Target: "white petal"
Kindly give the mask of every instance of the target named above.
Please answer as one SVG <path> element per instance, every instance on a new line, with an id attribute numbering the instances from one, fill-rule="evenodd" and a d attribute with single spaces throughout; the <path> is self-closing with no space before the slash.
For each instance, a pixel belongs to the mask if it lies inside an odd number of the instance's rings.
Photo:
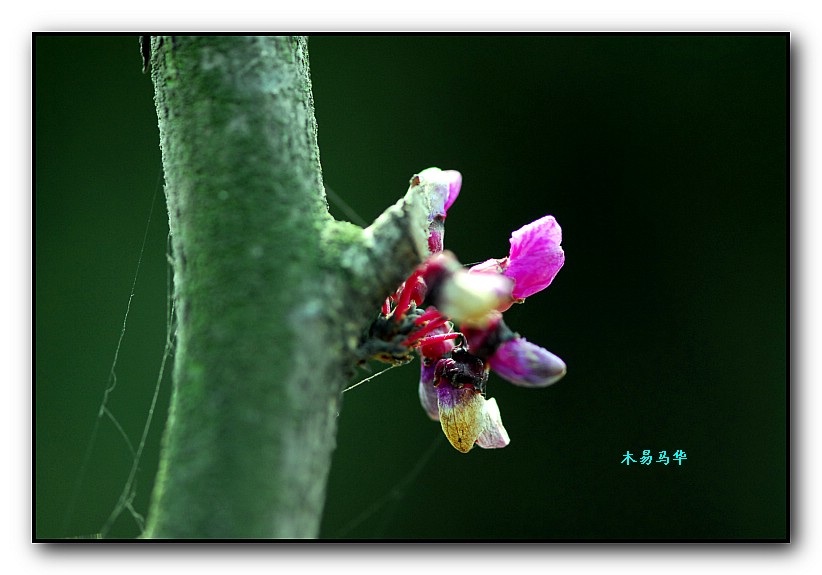
<path id="1" fill-rule="evenodd" d="M 483 419 L 483 429 L 476 441 L 480 447 L 488 449 L 505 447 L 510 443 L 510 439 L 502 423 L 500 412 L 495 397 L 485 401 Z"/>
<path id="2" fill-rule="evenodd" d="M 473 326 L 482 327 L 488 323 L 489 313 L 511 299 L 513 283 L 509 278 L 498 274 L 476 273 L 470 273 L 461 269 L 452 274 L 444 283 L 438 307 L 442 313 L 460 323 L 465 323 Z"/>

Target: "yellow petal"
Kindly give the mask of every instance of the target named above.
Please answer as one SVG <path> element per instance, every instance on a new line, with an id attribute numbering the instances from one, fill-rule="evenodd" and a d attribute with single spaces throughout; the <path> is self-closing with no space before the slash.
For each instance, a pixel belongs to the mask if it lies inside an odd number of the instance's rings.
<path id="1" fill-rule="evenodd" d="M 438 390 L 438 403 L 441 426 L 450 443 L 460 452 L 465 453 L 471 450 L 483 429 L 484 419 L 484 399 L 478 391 L 470 387 L 457 389 L 443 383 L 443 388 Z"/>

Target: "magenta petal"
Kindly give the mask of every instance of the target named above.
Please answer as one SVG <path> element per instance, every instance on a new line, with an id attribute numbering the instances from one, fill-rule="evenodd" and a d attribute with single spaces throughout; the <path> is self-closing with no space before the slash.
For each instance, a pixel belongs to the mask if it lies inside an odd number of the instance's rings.
<path id="1" fill-rule="evenodd" d="M 458 197 L 461 188 L 462 178 L 461 173 L 455 170 L 445 170 L 441 173 L 443 178 L 448 184 L 448 195 L 446 199 L 444 207 L 446 211 L 448 210 Z"/>
<path id="2" fill-rule="evenodd" d="M 422 406 L 430 418 L 435 421 L 439 421 L 438 393 L 435 386 L 434 375 L 436 364 L 438 362 L 433 362 L 430 366 L 426 366 L 425 362 L 421 362 L 421 373 L 419 385 L 419 397 Z"/>
<path id="3" fill-rule="evenodd" d="M 530 387 L 542 387 L 550 385 L 562 378 L 566 372 L 566 365 L 560 358 L 539 346 L 529 342 L 523 338 L 517 337 L 501 344 L 489 361 L 490 367 L 499 375 L 514 384 Z"/>
<path id="4" fill-rule="evenodd" d="M 516 281 L 512 296 L 517 299 L 525 298 L 540 291 L 549 285 L 564 263 L 564 253 L 561 246 L 562 236 L 561 228 L 553 216 L 545 216 L 513 232 L 510 239 L 511 246 L 508 265 L 503 274 Z"/>

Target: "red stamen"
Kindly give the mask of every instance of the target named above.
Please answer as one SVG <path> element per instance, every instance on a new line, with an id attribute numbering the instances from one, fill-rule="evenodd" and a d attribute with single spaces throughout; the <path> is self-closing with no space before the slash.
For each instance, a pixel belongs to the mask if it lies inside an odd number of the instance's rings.
<path id="1" fill-rule="evenodd" d="M 432 306 L 427 310 L 420 316 L 415 320 L 415 325 L 420 325 L 426 322 L 435 318 L 441 317 L 439 310 Z"/>
<path id="2" fill-rule="evenodd" d="M 424 339 L 421 343 L 424 345 L 428 345 L 462 337 L 462 334 L 458 332 L 453 332 L 449 333 L 430 336 Z"/>
<path id="3" fill-rule="evenodd" d="M 404 346 L 409 346 L 418 340 L 422 338 L 434 330 L 444 325 L 448 320 L 442 316 L 438 319 L 431 321 L 423 327 L 411 334 L 403 343 Z"/>
<path id="4" fill-rule="evenodd" d="M 427 286 L 423 278 L 420 277 L 413 288 L 411 298 L 415 305 L 419 307 L 424 300 L 427 290 Z"/>
<path id="5" fill-rule="evenodd" d="M 390 298 L 386 298 L 382 306 L 381 310 L 382 314 L 386 316 L 390 314 L 391 308 L 391 300 Z"/>
<path id="6" fill-rule="evenodd" d="M 402 290 L 396 307 L 394 311 L 393 317 L 397 319 L 401 318 L 409 308 L 412 293 L 415 285 L 421 273 L 421 269 L 417 269 L 408 278 L 401 289 Z"/>

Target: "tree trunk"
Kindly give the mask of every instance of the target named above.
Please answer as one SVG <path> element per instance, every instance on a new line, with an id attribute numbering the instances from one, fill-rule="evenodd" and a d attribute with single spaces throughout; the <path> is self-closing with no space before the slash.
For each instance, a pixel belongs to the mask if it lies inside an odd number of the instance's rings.
<path id="1" fill-rule="evenodd" d="M 427 198 L 414 189 L 366 229 L 334 220 L 328 213 L 319 160 L 306 38 L 300 37 L 226 37 L 154 37 L 151 41 L 151 60 L 172 242 L 177 326 L 173 393 L 145 538 L 310 538 L 318 535 L 343 386 L 353 373 L 358 342 L 385 299 L 426 255 Z"/>

